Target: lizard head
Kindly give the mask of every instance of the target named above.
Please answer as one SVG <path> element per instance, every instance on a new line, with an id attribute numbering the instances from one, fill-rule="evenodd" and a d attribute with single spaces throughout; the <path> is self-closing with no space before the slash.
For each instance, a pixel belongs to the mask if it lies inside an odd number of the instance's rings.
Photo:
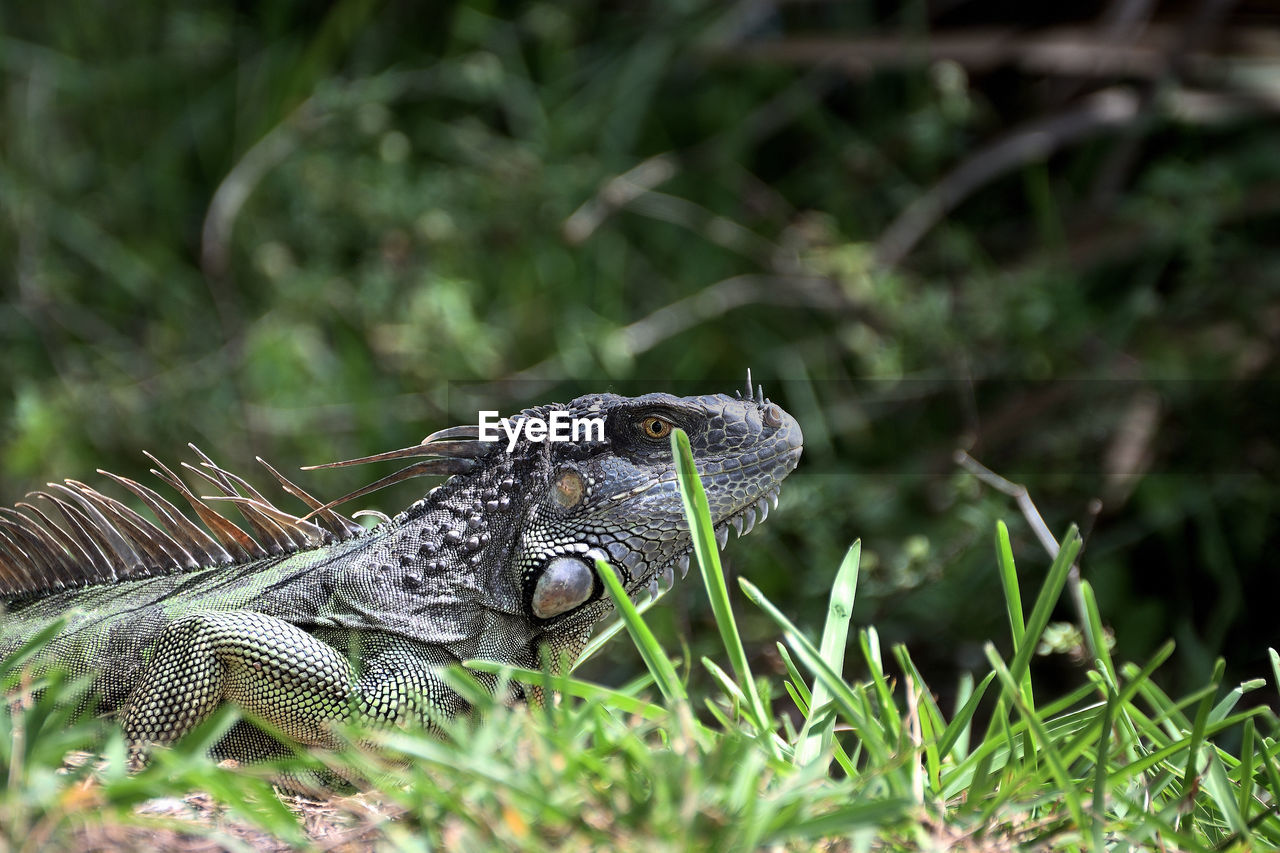
<path id="1" fill-rule="evenodd" d="M 744 396 L 715 395 L 680 398 L 660 392 L 632 398 L 603 393 L 579 398 L 563 407 L 545 407 L 524 412 L 525 417 L 547 417 L 556 409 L 596 427 L 592 440 L 545 443 L 545 488 L 531 501 L 519 536 L 513 568 L 518 570 L 521 593 L 530 618 L 548 631 L 588 627 L 612 609 L 592 562 L 596 556 L 611 562 L 630 595 L 673 585 L 676 571 L 686 573 L 692 545 L 671 451 L 670 434 L 677 427 L 688 435 L 694 461 L 707 494 L 711 518 L 722 547 L 730 525 L 743 535 L 775 505 L 782 480 L 796 467 L 802 450 L 802 432 L 794 418 L 759 392 Z"/>
<path id="2" fill-rule="evenodd" d="M 417 457 L 427 458 L 352 494 L 359 495 L 412 476 L 447 473 L 454 475 L 385 526 L 386 536 L 369 544 L 361 561 L 338 562 L 330 571 L 352 576 L 329 581 L 333 612 L 325 617 L 335 624 L 376 627 L 445 648 L 452 659 L 484 657 L 536 666 L 538 645 L 573 655 L 595 623 L 613 609 L 593 561 L 599 557 L 613 566 L 630 596 L 672 585 L 687 569 L 692 546 L 671 449 L 670 434 L 677 427 L 687 434 L 721 546 L 731 525 L 743 534 L 767 514 L 783 479 L 798 465 L 803 438 L 796 420 L 758 391 L 747 395 L 678 397 L 658 392 L 632 398 L 603 393 L 524 410 L 499 429 L 497 423 L 460 426 L 435 433 L 418 446 L 339 464 Z M 366 565 L 377 566 L 377 582 L 370 587 Z"/>

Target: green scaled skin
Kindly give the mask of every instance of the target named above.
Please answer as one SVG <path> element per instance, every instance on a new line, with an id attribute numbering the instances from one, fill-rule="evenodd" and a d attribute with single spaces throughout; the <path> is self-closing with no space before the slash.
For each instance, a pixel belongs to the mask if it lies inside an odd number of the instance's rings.
<path id="1" fill-rule="evenodd" d="M 402 513 L 367 532 L 280 477 L 286 488 L 315 510 L 303 519 L 274 507 L 242 480 L 210 463 L 187 467 L 222 491 L 221 501 L 197 499 L 168 468 L 157 472 L 186 498 L 212 533 L 206 533 L 156 493 L 130 480 L 112 477 L 146 504 L 156 522 L 73 480 L 14 510 L 0 510 L 0 658 L 61 618 L 66 624 L 35 659 L 37 672 L 56 666 L 75 676 L 89 676 L 98 708 L 116 713 L 133 748 L 170 744 L 229 702 L 302 745 L 334 746 L 333 723 L 358 721 L 378 727 L 419 724 L 466 711 L 465 702 L 435 673 L 443 666 L 476 657 L 536 669 L 542 659 L 573 661 L 611 605 L 594 571 L 593 557 L 608 559 L 632 596 L 670 586 L 687 568 L 691 545 L 668 440 L 672 427 L 686 430 L 721 539 L 731 523 L 742 533 L 763 517 L 801 455 L 802 433 L 793 418 L 758 392 L 743 396 L 597 395 L 527 410 L 517 417 L 546 419 L 552 411 L 605 420 L 604 440 L 561 442 L 480 442 L 475 426 L 444 430 L 417 447 L 356 461 L 427 457 L 376 485 L 423 474 L 450 474 L 449 479 Z M 215 748 L 214 755 L 252 762 L 282 753 L 279 740 L 242 721 Z M 214 511 L 234 502 L 255 534 L 251 536 Z"/>

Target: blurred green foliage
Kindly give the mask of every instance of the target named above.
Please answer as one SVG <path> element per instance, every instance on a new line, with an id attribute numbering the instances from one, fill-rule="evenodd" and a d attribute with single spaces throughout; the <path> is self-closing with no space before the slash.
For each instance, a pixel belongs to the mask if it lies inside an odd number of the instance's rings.
<path id="1" fill-rule="evenodd" d="M 855 536 L 865 543 L 856 621 L 875 621 L 888 642 L 908 641 L 922 665 L 944 673 L 981 664 L 981 642 L 1006 633 L 987 542 L 992 518 L 1012 516 L 1013 504 L 952 466 L 957 445 L 1030 490 L 1054 531 L 1076 520 L 1091 530 L 1082 565 L 1134 660 L 1172 632 L 1182 645 L 1187 684 L 1202 684 L 1214 656 L 1227 650 L 1238 677 L 1258 674 L 1275 624 L 1249 601 L 1273 589 L 1277 546 L 1276 345 L 1280 335 L 1280 138 L 1266 109 L 1242 109 L 1211 121 L 1177 109 L 1178 76 L 1053 78 L 1005 63 L 885 62 L 851 40 L 840 62 L 813 45 L 784 61 L 753 50 L 820 36 L 912 45 L 972 26 L 1080 24 L 1104 6 L 1013 13 L 999 4 L 836 4 L 371 2 L 197 3 L 0 5 L 0 341 L 0 492 L 8 504 L 41 482 L 103 468 L 141 476 L 146 448 L 172 460 L 192 440 L 226 466 L 247 471 L 258 452 L 285 468 L 401 447 L 474 413 L 476 400 L 505 411 L 590 390 L 710 392 L 739 388 L 747 366 L 807 430 L 807 454 L 769 525 L 727 550 L 728 570 L 745 574 L 803 624 L 819 624 L 834 565 Z M 897 264 L 877 264 L 877 243 L 896 217 L 997 141 L 1081 104 L 1104 87 L 1154 95 L 1133 122 L 1006 168 L 966 193 Z M 696 644 L 715 637 L 706 602 L 678 592 L 653 618 Z M 1222 74 L 1186 87 L 1226 99 L 1280 76 L 1280 58 L 1260 57 L 1249 80 Z M 341 494 L 362 476 L 342 470 L 303 478 L 319 494 Z M 1014 527 L 1023 566 L 1044 565 L 1027 527 Z M 393 512 L 423 489 L 414 483 L 373 502 Z M 623 678 L 638 662 L 615 660 L 602 678 Z M 767 624 L 745 622 L 744 637 L 772 637 Z M 768 642 L 748 650 L 770 660 Z"/>

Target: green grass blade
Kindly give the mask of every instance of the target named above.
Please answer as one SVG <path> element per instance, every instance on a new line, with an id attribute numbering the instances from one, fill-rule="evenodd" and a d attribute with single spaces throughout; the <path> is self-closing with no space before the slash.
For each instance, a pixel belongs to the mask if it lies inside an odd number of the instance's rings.
<path id="1" fill-rule="evenodd" d="M 791 686 L 799 698 L 797 704 L 802 713 L 808 716 L 809 710 L 812 706 L 812 694 L 808 687 L 806 682 L 796 666 L 785 644 L 778 641 L 776 645 L 780 657 L 787 671 Z"/>
<path id="2" fill-rule="evenodd" d="M 815 681 L 825 682 L 833 700 L 852 725 L 875 763 L 881 766 L 888 758 L 890 751 L 882 729 L 865 711 L 865 702 L 839 675 L 832 671 L 823 659 L 818 648 L 802 634 L 796 626 L 769 601 L 757 587 L 745 578 L 739 578 L 739 583 L 747 597 L 767 614 L 783 629 L 785 638 L 802 663 L 815 675 Z"/>
<path id="3" fill-rule="evenodd" d="M 1113 659 L 1107 647 L 1105 634 L 1094 591 L 1088 581 L 1082 580 L 1080 584 L 1080 595 L 1084 606 L 1085 628 L 1091 638 L 1091 645 L 1104 669 L 1113 689 L 1118 689 L 1118 675 Z"/>
<path id="4" fill-rule="evenodd" d="M 1274 683 L 1278 691 L 1280 691 L 1280 654 L 1273 648 L 1269 647 L 1267 651 L 1273 674 Z"/>
<path id="5" fill-rule="evenodd" d="M 66 626 L 66 617 L 59 617 L 37 631 L 10 654 L 0 660 L 0 694 L 11 692 L 16 688 L 23 674 L 23 667 L 26 662 L 44 648 Z M 0 612 L 1 618 L 4 612 Z"/>
<path id="6" fill-rule="evenodd" d="M 1265 679 L 1260 678 L 1242 682 L 1231 690 L 1209 713 L 1208 722 L 1215 722 L 1224 718 L 1233 710 L 1245 693 L 1254 691 L 1266 685 Z"/>
<path id="7" fill-rule="evenodd" d="M 740 707 L 745 706 L 746 702 L 745 695 L 729 674 L 713 661 L 703 655 L 701 662 L 728 697 L 733 701 L 734 705 Z"/>
<path id="8" fill-rule="evenodd" d="M 1253 719 L 1249 719 L 1245 723 L 1243 730 L 1241 749 L 1241 762 L 1237 781 L 1239 786 L 1237 807 L 1247 826 L 1254 799 L 1254 774 L 1256 767 L 1257 755 L 1255 751 L 1255 723 Z"/>
<path id="9" fill-rule="evenodd" d="M 1280 771 L 1266 749 L 1261 749 L 1257 754 L 1262 763 L 1268 783 L 1267 789 L 1269 793 L 1271 803 L 1280 802 Z"/>
<path id="10" fill-rule="evenodd" d="M 925 714 L 930 718 L 930 723 L 936 732 L 941 733 L 946 727 L 945 718 L 923 676 L 912 659 L 906 646 L 902 644 L 896 644 L 893 650 L 894 654 L 905 674 L 913 679 L 920 695 L 920 705 Z"/>
<path id="11" fill-rule="evenodd" d="M 827 617 L 820 644 L 820 653 L 823 659 L 834 672 L 842 672 L 850 622 L 855 601 L 861 546 L 858 539 L 851 545 L 842 561 L 830 594 Z M 815 730 L 812 712 L 806 718 L 793 759 L 797 765 L 808 764 L 824 751 L 831 741 L 834 722 Z M 815 682 L 810 709 L 819 708 L 831 699 L 822 682 Z"/>
<path id="12" fill-rule="evenodd" d="M 660 690 L 668 701 L 687 707 L 688 702 L 687 692 L 677 676 L 675 669 L 649 628 L 624 590 L 616 572 L 607 561 L 597 559 L 594 564 L 607 592 L 623 620 L 626 628 Z"/>
<path id="13" fill-rule="evenodd" d="M 1238 807 L 1235 789 L 1228 776 L 1225 766 L 1212 746 L 1206 745 L 1202 748 L 1207 757 L 1207 761 L 1203 784 L 1203 788 L 1226 822 L 1229 829 L 1238 836 L 1247 836 L 1249 831 L 1247 824 Z"/>
<path id="14" fill-rule="evenodd" d="M 1108 688 L 1101 726 L 1101 734 L 1097 739 L 1097 746 L 1095 758 L 1095 770 L 1091 809 L 1093 846 L 1095 850 L 1105 850 L 1104 827 L 1108 797 L 1107 770 L 1110 765 L 1109 749 L 1111 742 L 1111 727 L 1117 700 L 1117 695 Z"/>
<path id="15" fill-rule="evenodd" d="M 626 629 L 625 621 L 619 618 L 612 621 L 607 627 L 591 638 L 578 658 L 570 664 L 569 672 L 573 672 L 597 653 L 617 635 Z M 657 599 L 650 598 L 636 605 L 636 612 L 642 615 L 657 603 Z"/>
<path id="16" fill-rule="evenodd" d="M 916 710 L 920 722 L 922 746 L 930 792 L 937 796 L 941 791 L 941 758 L 938 748 L 940 734 L 946 730 L 945 720 L 930 690 L 904 645 L 896 644 L 893 650 L 896 658 L 914 690 Z"/>
<path id="17" fill-rule="evenodd" d="M 986 691 L 996 676 L 994 672 L 987 674 L 959 708 L 943 733 L 938 749 L 941 759 L 945 761 L 962 739 L 966 740 L 970 737 L 971 722 Z M 974 754 L 965 747 L 965 761 Z"/>
<path id="18" fill-rule="evenodd" d="M 1209 717 L 1212 707 L 1212 701 L 1225 670 L 1225 660 L 1219 658 L 1215 664 L 1211 681 L 1211 688 L 1203 697 L 1199 703 L 1189 742 L 1187 759 L 1181 783 L 1181 798 L 1188 799 L 1196 782 L 1196 764 L 1204 741 L 1206 728 L 1210 723 Z M 1192 831 L 1195 818 L 1194 811 L 1187 813 L 1185 831 Z"/>
<path id="19" fill-rule="evenodd" d="M 687 521 L 690 527 L 695 552 L 717 626 L 739 686 L 745 697 L 747 711 L 763 741 L 773 747 L 771 719 L 758 693 L 732 612 L 705 490 L 698 475 L 687 434 L 678 428 L 671 433 L 671 445 Z"/>
<path id="20" fill-rule="evenodd" d="M 1035 603 L 1023 634 L 1024 641 L 1017 651 L 1008 670 L 1021 685 L 1029 670 L 1031 660 L 1042 635 L 1049 622 L 1053 610 L 1060 597 L 1071 567 L 1083 543 L 1076 527 L 1072 525 L 1064 538 L 1058 554 L 1050 568 L 1047 578 Z"/>
<path id="21" fill-rule="evenodd" d="M 1058 746 L 1050 736 L 1043 722 L 1033 709 L 1023 701 L 1019 684 L 1005 665 L 994 646 L 988 642 L 984 649 L 987 657 L 1008 696 L 1022 716 L 1038 745 L 1037 755 L 1044 758 L 1058 787 L 1057 793 L 1064 799 L 1076 826 L 1082 830 L 1088 826 L 1079 793 L 1058 750 Z"/>
<path id="22" fill-rule="evenodd" d="M 1003 521 L 998 521 L 996 529 L 996 546 L 998 567 L 1006 604 L 1015 655 L 1022 647 L 1026 630 L 1019 583 L 1007 526 Z M 1024 702 L 1034 706 L 1031 681 L 1028 673 L 1021 676 L 1020 685 Z"/>
<path id="23" fill-rule="evenodd" d="M 879 704 L 877 717 L 884 721 L 888 736 L 896 742 L 901 736 L 901 723 L 895 702 L 885 674 L 881 655 L 878 634 L 874 628 L 864 628 L 859 633 L 859 644 L 867 663 L 875 694 Z"/>
<path id="24" fill-rule="evenodd" d="M 988 674 L 975 693 L 972 674 L 966 672 L 961 676 L 956 695 L 956 707 L 952 720 L 943 732 L 939 745 L 940 759 L 945 760 L 952 750 L 956 749 L 962 758 L 969 754 L 969 742 L 972 718 L 976 711 L 977 705 L 986 689 L 994 678 L 994 673 Z"/>
<path id="25" fill-rule="evenodd" d="M 1137 730 L 1124 712 L 1135 694 L 1139 691 L 1156 669 L 1168 658 L 1173 648 L 1173 644 L 1170 640 L 1160 648 L 1146 666 L 1118 691 L 1114 691 L 1108 686 L 1104 685 L 1108 702 L 1112 704 L 1111 714 L 1119 708 L 1124 719 L 1124 728 L 1134 740 L 1138 737 Z M 1090 744 L 1100 731 L 1105 733 L 1111 721 L 1104 714 L 1078 733 L 1074 740 L 1065 745 L 1061 751 L 1065 762 L 1070 763 L 1089 750 Z M 1045 714 L 1054 713 L 1046 707 Z M 1130 761 L 1134 757 L 1129 755 Z"/>
<path id="26" fill-rule="evenodd" d="M 1170 762 L 1177 756 L 1189 750 L 1194 738 L 1189 735 L 1172 741 L 1128 764 L 1117 767 L 1112 774 L 1111 783 L 1114 787 L 1119 782 L 1139 776 L 1154 767 Z M 1268 714 L 1267 709 L 1256 708 L 1229 717 L 1219 723 L 1207 725 L 1199 741 L 1242 724 L 1248 719 Z M 1194 767 L 1194 754 L 1188 761 Z M 1266 761 L 1266 754 L 1260 751 L 1259 755 Z M 1280 778 L 1276 784 L 1280 787 Z"/>
<path id="27" fill-rule="evenodd" d="M 1015 656 L 1007 668 L 1019 686 L 1019 693 L 1030 708 L 1031 704 L 1023 688 L 1026 683 L 1032 657 L 1065 585 L 1069 572 L 1082 545 L 1082 540 L 1073 524 L 1068 531 L 1038 595 L 1022 635 L 1022 640 L 1015 649 Z M 1002 696 L 988 729 L 988 738 L 996 729 L 1003 717 L 1004 697 Z M 1007 541 L 1007 528 L 1003 537 L 997 534 L 998 558 L 1002 565 L 1002 576 L 1006 574 L 1004 546 Z M 1016 611 L 1010 602 L 1011 621 L 1015 621 Z"/>

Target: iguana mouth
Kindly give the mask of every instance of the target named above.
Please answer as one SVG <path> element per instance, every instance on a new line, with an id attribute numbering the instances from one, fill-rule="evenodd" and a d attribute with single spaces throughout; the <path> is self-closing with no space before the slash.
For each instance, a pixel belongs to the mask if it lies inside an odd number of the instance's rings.
<path id="1" fill-rule="evenodd" d="M 735 530 L 738 538 L 744 537 L 754 529 L 755 525 L 766 520 L 771 509 L 777 508 L 781 486 L 780 484 L 771 489 L 754 503 L 714 524 L 713 528 L 720 551 L 726 547 L 730 528 Z M 669 591 L 675 585 L 675 569 L 679 570 L 681 580 L 686 579 L 693 555 L 692 543 L 671 561 L 653 573 L 646 584 L 651 598 L 655 599 Z"/>

